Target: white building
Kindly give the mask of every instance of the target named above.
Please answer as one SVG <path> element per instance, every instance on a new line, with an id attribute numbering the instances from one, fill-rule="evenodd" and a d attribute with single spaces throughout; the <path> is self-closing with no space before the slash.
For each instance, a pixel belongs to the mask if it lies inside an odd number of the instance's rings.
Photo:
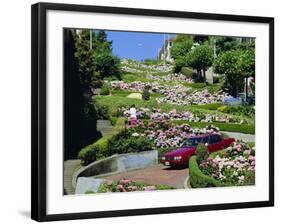
<path id="1" fill-rule="evenodd" d="M 165 40 L 165 44 L 159 49 L 158 53 L 157 60 L 167 62 L 172 62 L 173 60 L 171 56 L 171 49 L 173 45 L 173 42 L 174 38 L 169 38 Z"/>

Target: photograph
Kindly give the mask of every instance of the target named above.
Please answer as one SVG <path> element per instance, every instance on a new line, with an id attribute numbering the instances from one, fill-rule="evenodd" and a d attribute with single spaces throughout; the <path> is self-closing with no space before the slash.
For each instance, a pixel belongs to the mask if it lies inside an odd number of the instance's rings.
<path id="1" fill-rule="evenodd" d="M 172 33 L 74 28 L 63 28 L 63 181 L 64 195 L 93 195 L 103 193 L 113 193 L 146 192 L 180 190 L 192 191 L 196 188 L 234 187 L 255 186 L 255 105 L 256 37 L 251 37 Z"/>

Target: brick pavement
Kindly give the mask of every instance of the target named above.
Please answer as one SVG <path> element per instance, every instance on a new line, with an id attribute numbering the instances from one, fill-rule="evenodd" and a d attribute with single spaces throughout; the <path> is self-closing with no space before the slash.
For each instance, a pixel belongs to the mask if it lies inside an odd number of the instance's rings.
<path id="1" fill-rule="evenodd" d="M 170 168 L 160 164 L 154 166 L 139 170 L 130 171 L 105 177 L 104 178 L 108 180 L 115 180 L 123 178 L 130 179 L 137 182 L 138 181 L 153 185 L 160 184 L 166 185 L 174 187 L 178 189 L 183 189 L 184 187 L 184 183 L 188 175 L 188 168 L 180 168 L 182 169 Z"/>

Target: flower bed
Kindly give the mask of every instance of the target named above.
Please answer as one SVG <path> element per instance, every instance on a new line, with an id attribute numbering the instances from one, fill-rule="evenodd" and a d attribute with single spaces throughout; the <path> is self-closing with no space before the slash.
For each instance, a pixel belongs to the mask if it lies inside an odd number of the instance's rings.
<path id="1" fill-rule="evenodd" d="M 178 93 L 181 92 L 187 92 L 191 90 L 191 88 L 188 88 L 180 84 L 174 86 L 166 84 L 164 85 L 157 82 L 148 83 L 146 82 L 136 81 L 127 83 L 123 81 L 111 81 L 110 84 L 111 88 L 114 89 L 118 89 L 126 91 L 138 92 L 142 92 L 146 87 L 149 87 L 149 91 L 153 93 L 159 93 L 165 95 L 166 95 L 172 92 Z"/>
<path id="2" fill-rule="evenodd" d="M 146 75 L 146 78 L 152 80 L 156 81 L 171 82 L 177 81 L 178 82 L 190 83 L 194 83 L 193 79 L 189 78 L 184 75 L 180 73 L 170 73 L 170 74 L 163 76 L 161 76 L 149 74 Z"/>
<path id="3" fill-rule="evenodd" d="M 246 122 L 240 119 L 236 118 L 235 118 L 229 115 L 217 114 L 212 114 L 197 112 L 193 112 L 189 111 L 179 112 L 175 109 L 170 111 L 166 113 L 160 111 L 162 110 L 159 109 L 151 110 L 148 108 L 139 108 L 137 111 L 137 117 L 140 119 L 146 119 L 157 120 L 161 119 L 174 120 L 182 120 L 192 122 L 210 122 L 231 123 L 242 123 Z M 129 109 L 123 107 L 118 109 L 118 114 L 122 116 L 129 117 L 130 113 L 129 114 Z"/>
<path id="4" fill-rule="evenodd" d="M 228 185 L 236 186 L 243 185 L 255 185 L 255 176 L 254 178 L 255 170 L 255 148 L 250 146 L 243 142 L 237 141 L 223 151 L 223 153 L 217 154 L 214 158 L 210 157 L 200 163 L 199 167 L 202 172 L 203 173 L 219 181 Z"/>
<path id="5" fill-rule="evenodd" d="M 197 91 L 191 94 L 186 93 L 188 92 L 169 91 L 165 93 L 164 92 L 165 97 L 160 97 L 156 99 L 158 103 L 167 103 L 179 105 L 197 105 L 210 104 L 214 103 L 221 102 L 228 96 L 226 92 L 220 91 L 216 92 L 212 94 L 207 91 L 209 90 L 204 90 L 202 91 Z"/>
<path id="6" fill-rule="evenodd" d="M 130 123 L 126 126 L 127 130 L 127 134 L 130 134 L 135 137 L 140 136 L 145 136 L 153 142 L 156 148 L 163 148 L 178 147 L 182 146 L 185 140 L 191 137 L 202 134 L 210 133 L 219 132 L 219 129 L 215 127 L 210 125 L 203 128 L 192 128 L 187 124 L 176 125 L 168 120 L 164 119 L 158 119 L 156 120 L 147 120 L 145 121 L 141 120 L 137 120 L 133 123 Z"/>
<path id="7" fill-rule="evenodd" d="M 172 70 L 173 68 L 173 66 L 168 64 L 164 65 L 164 64 L 147 65 L 139 62 L 138 61 L 123 59 L 121 62 L 122 68 L 127 67 L 131 67 L 142 70 L 151 70 L 155 72 L 167 72 Z"/>
<path id="8" fill-rule="evenodd" d="M 192 156 L 189 160 L 189 168 L 190 182 L 190 186 L 191 184 L 192 188 L 196 188 L 215 187 L 220 187 L 227 186 L 227 185 L 217 180 L 216 180 L 210 176 L 204 174 L 200 169 L 197 162 L 197 158 L 196 156 Z"/>
<path id="9" fill-rule="evenodd" d="M 100 186 L 98 192 L 98 193 L 102 193 L 121 192 L 125 192 L 144 191 L 150 191 L 161 190 L 174 189 L 174 188 L 169 186 L 163 185 L 151 185 L 141 182 L 135 182 L 129 179 L 122 178 L 122 179 L 114 181 L 107 181 Z"/>

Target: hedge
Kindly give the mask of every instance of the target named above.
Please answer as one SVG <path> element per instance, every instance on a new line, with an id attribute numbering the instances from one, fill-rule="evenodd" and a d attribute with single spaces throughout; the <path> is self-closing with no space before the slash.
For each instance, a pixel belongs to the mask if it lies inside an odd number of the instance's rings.
<path id="1" fill-rule="evenodd" d="M 190 183 L 193 188 L 215 187 L 222 187 L 227 186 L 229 185 L 220 182 L 209 176 L 202 173 L 198 165 L 196 156 L 192 156 L 189 160 L 189 167 Z"/>
<path id="2" fill-rule="evenodd" d="M 186 76 L 190 78 L 192 78 L 193 74 L 193 70 L 190 68 L 186 67 L 182 67 L 181 69 L 181 73 Z"/>
<path id="3" fill-rule="evenodd" d="M 104 158 L 108 156 L 108 143 L 110 139 L 124 130 L 125 124 L 125 119 L 123 118 L 118 118 L 116 122 L 116 124 L 113 128 L 112 131 L 105 135 L 97 141 L 94 143 L 87 146 L 82 149 L 81 150 L 78 155 L 78 159 L 80 159 L 83 166 L 85 166 L 97 160 Z"/>

